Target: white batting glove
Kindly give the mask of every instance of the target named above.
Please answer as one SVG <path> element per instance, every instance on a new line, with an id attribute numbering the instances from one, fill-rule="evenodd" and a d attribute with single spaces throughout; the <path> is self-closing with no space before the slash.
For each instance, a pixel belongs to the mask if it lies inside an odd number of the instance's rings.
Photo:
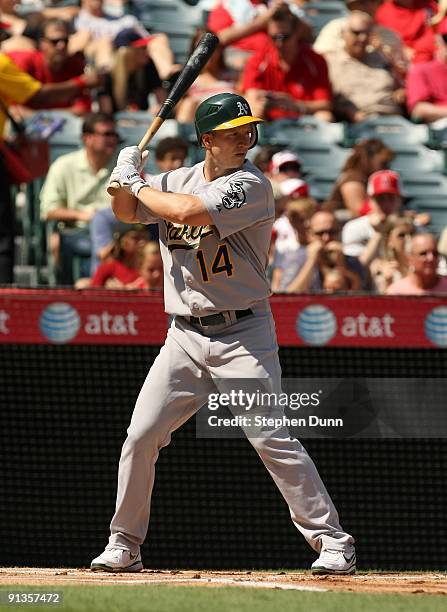
<path id="1" fill-rule="evenodd" d="M 117 165 L 112 172 L 110 180 L 118 182 L 122 188 L 137 197 L 140 189 L 149 184 L 143 179 L 142 179 L 138 170 L 134 165 L 128 164 L 124 164 L 120 165 Z"/>
<path id="2" fill-rule="evenodd" d="M 117 166 L 131 165 L 135 167 L 140 173 L 143 169 L 149 152 L 146 149 L 142 154 L 138 146 L 130 146 L 122 149 L 119 154 L 117 160 Z"/>

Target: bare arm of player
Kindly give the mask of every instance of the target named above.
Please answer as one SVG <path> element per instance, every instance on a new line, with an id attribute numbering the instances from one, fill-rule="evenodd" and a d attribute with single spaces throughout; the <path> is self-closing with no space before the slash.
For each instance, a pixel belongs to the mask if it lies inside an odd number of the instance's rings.
<path id="1" fill-rule="evenodd" d="M 174 223 L 183 224 L 193 226 L 204 226 L 213 224 L 212 218 L 208 212 L 204 203 L 199 197 L 187 194 L 167 193 L 154 189 L 148 186 L 142 186 L 138 193 L 138 199 L 123 189 L 112 199 L 112 206 L 115 216 L 120 220 L 127 223 L 135 223 L 139 221 L 137 217 L 137 210 L 138 200 L 145 206 L 154 217 L 158 217 Z"/>

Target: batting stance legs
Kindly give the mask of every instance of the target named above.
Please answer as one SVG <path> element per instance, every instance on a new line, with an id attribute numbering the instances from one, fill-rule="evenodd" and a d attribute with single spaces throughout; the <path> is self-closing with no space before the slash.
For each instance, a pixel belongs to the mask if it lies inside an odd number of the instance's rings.
<path id="1" fill-rule="evenodd" d="M 165 344 L 153 365 L 140 392 L 122 451 L 119 467 L 116 511 L 111 523 L 111 533 L 108 548 L 129 551 L 130 559 L 136 559 L 138 570 L 142 567 L 138 549 L 146 537 L 149 520 L 151 494 L 154 481 L 155 465 L 160 449 L 169 444 L 172 433 L 196 412 L 207 400 L 209 393 L 217 391 L 215 382 L 223 371 L 227 378 L 238 379 L 243 371 L 244 378 L 268 379 L 270 392 L 280 392 L 280 369 L 273 320 L 268 308 L 253 317 L 205 335 L 178 316 L 172 324 Z M 323 543 L 331 542 L 335 550 L 346 551 L 352 548 L 353 538 L 342 530 L 336 510 L 312 461 L 300 442 L 290 436 L 287 428 L 281 427 L 259 437 L 249 439 L 287 502 L 293 522 L 314 549 L 320 551 Z"/>

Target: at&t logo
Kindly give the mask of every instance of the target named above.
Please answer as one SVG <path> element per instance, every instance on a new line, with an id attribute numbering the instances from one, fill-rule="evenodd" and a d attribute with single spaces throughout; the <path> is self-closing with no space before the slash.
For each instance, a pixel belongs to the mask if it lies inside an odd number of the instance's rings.
<path id="1" fill-rule="evenodd" d="M 316 346 L 323 345 L 330 341 L 335 335 L 337 331 L 337 321 L 333 312 L 325 306 L 319 304 L 315 304 L 306 307 L 300 312 L 296 324 L 296 329 L 299 336 L 308 344 Z"/>

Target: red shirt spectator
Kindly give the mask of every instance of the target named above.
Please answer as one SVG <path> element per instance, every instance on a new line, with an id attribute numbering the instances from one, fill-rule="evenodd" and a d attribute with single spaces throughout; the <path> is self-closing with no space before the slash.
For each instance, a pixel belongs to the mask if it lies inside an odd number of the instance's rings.
<path id="1" fill-rule="evenodd" d="M 52 70 L 45 60 L 44 54 L 38 50 L 19 50 L 6 53 L 17 67 L 26 72 L 42 83 L 59 83 L 83 75 L 85 66 L 84 57 L 80 54 L 69 56 L 61 69 L 57 71 Z M 83 114 L 91 110 L 91 97 L 87 94 L 82 93 L 72 100 L 64 103 L 59 103 L 51 105 L 47 103 L 40 106 L 34 106 L 34 108 L 73 108 L 78 114 Z"/>
<path id="2" fill-rule="evenodd" d="M 332 96 L 326 61 L 323 57 L 313 51 L 311 47 L 304 43 L 299 43 L 298 51 L 295 60 L 289 70 L 285 70 L 281 64 L 279 52 L 277 48 L 270 44 L 261 52 L 254 54 L 248 61 L 245 67 L 242 78 L 242 92 L 251 89 L 260 89 L 270 92 L 283 92 L 288 94 L 294 99 L 300 101 L 306 101 L 323 100 L 330 101 Z M 297 111 L 273 106 L 266 111 L 266 119 L 271 120 L 286 118 L 296 118 L 301 114 Z"/>
<path id="3" fill-rule="evenodd" d="M 140 276 L 139 270 L 131 268 L 119 260 L 114 260 L 102 263 L 98 266 L 91 283 L 91 287 L 105 287 L 108 280 L 118 281 L 124 286 L 135 282 Z"/>
<path id="4" fill-rule="evenodd" d="M 401 36 L 404 45 L 413 51 L 411 59 L 413 63 L 424 61 L 430 61 L 434 55 L 435 45 L 434 34 L 430 24 L 430 20 L 437 11 L 437 4 L 432 0 L 387 0 L 378 8 L 375 14 L 375 19 L 377 23 L 394 31 Z"/>
<path id="5" fill-rule="evenodd" d="M 235 15 L 229 10 L 230 6 L 224 6 L 224 2 L 220 1 L 211 11 L 208 17 L 208 29 L 213 32 L 218 33 L 236 24 Z M 235 47 L 244 51 L 253 51 L 260 50 L 265 44 L 268 38 L 264 28 L 263 30 L 255 32 L 231 43 Z M 251 0 L 251 4 L 255 6 L 263 3 L 259 0 Z M 256 16 L 255 10 L 253 10 L 252 19 Z M 249 12 L 248 16 L 252 16 Z"/>
<path id="6" fill-rule="evenodd" d="M 444 20 L 440 25 L 436 37 L 436 55 L 434 60 L 417 64 L 411 67 L 407 80 L 407 103 L 409 111 L 415 119 L 430 122 L 447 117 L 447 24 Z"/>

